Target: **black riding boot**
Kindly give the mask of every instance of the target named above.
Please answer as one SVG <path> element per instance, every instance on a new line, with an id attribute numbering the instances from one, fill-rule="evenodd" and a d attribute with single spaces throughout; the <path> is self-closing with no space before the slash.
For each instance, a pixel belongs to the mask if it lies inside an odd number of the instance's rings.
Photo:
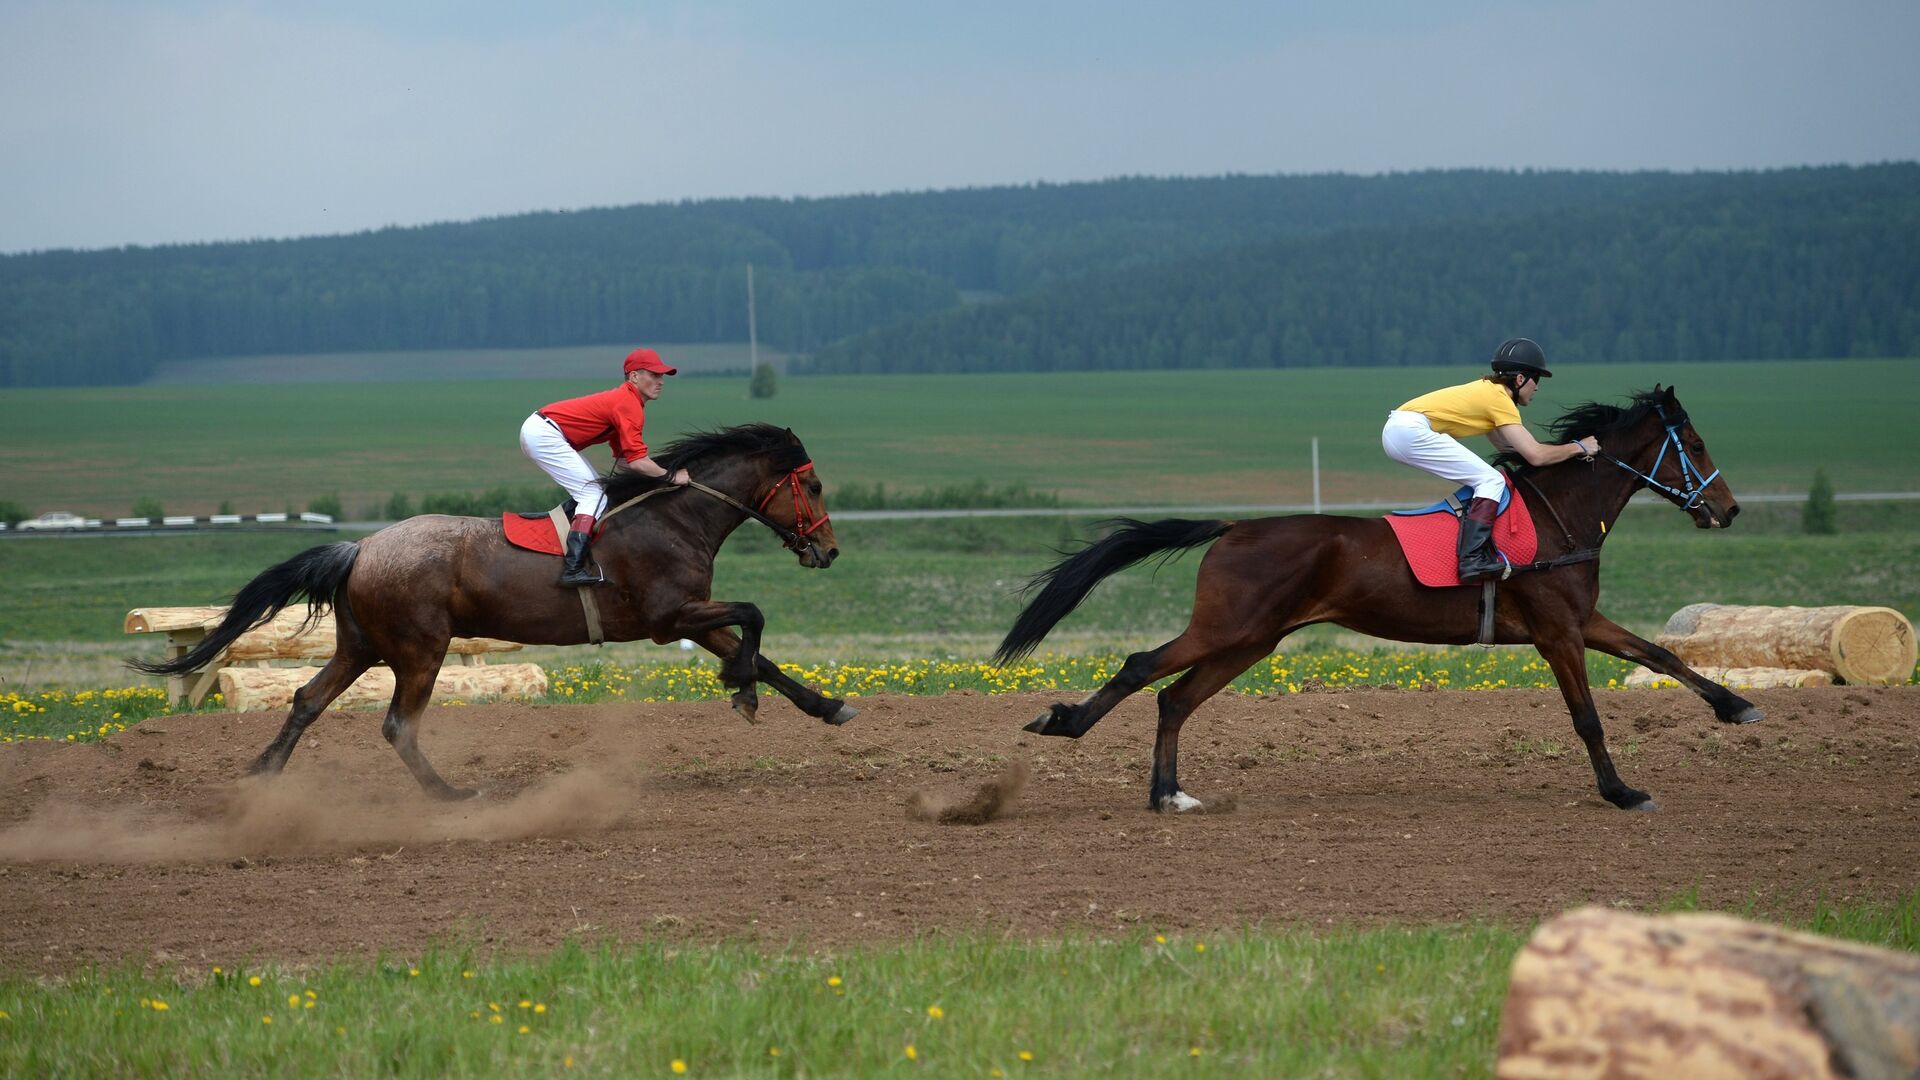
<path id="1" fill-rule="evenodd" d="M 1497 503 L 1490 499 L 1476 498 L 1471 501 L 1460 519 L 1457 553 L 1458 557 L 1458 576 L 1463 583 L 1489 577 L 1505 577 L 1509 570 L 1509 564 L 1496 553 L 1492 540 L 1493 523 L 1497 513 Z"/>
<path id="2" fill-rule="evenodd" d="M 587 533 L 572 531 L 568 534 L 562 574 L 558 583 L 563 587 L 574 587 L 601 584 L 605 578 L 595 570 L 591 570 L 586 566 L 590 539 Z"/>

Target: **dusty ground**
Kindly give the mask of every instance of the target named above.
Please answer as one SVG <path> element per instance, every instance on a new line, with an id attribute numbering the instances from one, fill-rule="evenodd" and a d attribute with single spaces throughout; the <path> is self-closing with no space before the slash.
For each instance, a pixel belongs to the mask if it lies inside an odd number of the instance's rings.
<path id="1" fill-rule="evenodd" d="M 1014 934 L 1423 920 L 1530 919 L 1585 902 L 1654 904 L 1697 885 L 1706 904 L 1738 905 L 1757 895 L 1776 908 L 1803 911 L 1821 897 L 1891 899 L 1920 885 L 1920 688 L 1754 691 L 1767 722 L 1728 728 L 1684 691 L 1606 692 L 1600 702 L 1622 776 L 1661 801 L 1658 814 L 1622 813 L 1602 803 L 1557 693 L 1366 690 L 1213 700 L 1186 727 L 1181 775 L 1189 792 L 1231 811 L 1174 817 L 1145 809 L 1154 703 L 1138 695 L 1077 743 L 1019 731 L 1053 695 L 867 698 L 852 725 L 830 729 L 773 700 L 750 729 L 721 704 L 453 707 L 429 712 L 422 746 L 451 781 L 483 786 L 485 798 L 452 806 L 425 801 L 379 734 L 377 713 L 330 714 L 317 723 L 277 782 L 235 782 L 281 721 L 264 714 L 164 718 L 95 746 L 14 744 L 0 750 L 0 968 L 51 971 L 124 958 L 203 963 L 416 955 L 433 937 L 455 935 L 509 952 L 537 951 L 567 938 L 734 937 L 828 945 L 961 929 Z M 913 816 L 1019 772 L 1029 781 L 984 825 L 941 824 Z"/>

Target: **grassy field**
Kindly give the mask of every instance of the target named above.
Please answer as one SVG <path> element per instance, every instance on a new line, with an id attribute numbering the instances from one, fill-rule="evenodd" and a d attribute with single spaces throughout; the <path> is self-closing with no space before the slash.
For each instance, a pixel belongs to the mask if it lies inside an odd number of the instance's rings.
<path id="1" fill-rule="evenodd" d="M 1256 931 L 1200 936 L 1147 929 L 1123 938 L 1028 942 L 960 937 L 831 952 L 649 943 L 566 947 L 538 959 L 484 958 L 474 947 L 442 946 L 414 956 L 304 970 L 246 967 L 244 956 L 192 968 L 98 970 L 51 984 L 17 976 L 0 978 L 0 1072 L 9 1075 L 158 1075 L 213 1071 L 274 1076 L 553 1074 L 735 1076 L 875 1075 L 918 1068 L 952 1076 L 1166 1076 L 1185 1069 L 1207 1076 L 1482 1076 L 1490 1073 L 1511 958 L 1529 932 L 1524 927 L 1476 926 Z M 1920 951 L 1920 892 L 1890 905 L 1823 906 L 1788 925 L 1895 949 Z"/>
<path id="2" fill-rule="evenodd" d="M 742 379 L 677 379 L 657 405 L 649 436 L 662 445 L 676 432 L 762 419 L 790 426 L 804 438 L 829 486 L 852 482 L 910 489 L 984 480 L 1053 492 L 1082 505 L 1289 504 L 1310 499 L 1309 439 L 1321 439 L 1322 495 L 1327 502 L 1431 499 L 1434 484 L 1385 458 L 1378 445 L 1384 412 L 1416 393 L 1478 373 L 1467 364 L 1443 368 L 795 378 L 783 380 L 775 399 L 749 400 Z M 122 515 L 141 497 L 158 498 L 170 513 L 208 513 L 226 501 L 239 513 L 302 508 L 314 497 L 338 493 L 351 515 L 400 491 L 412 496 L 540 481 L 516 446 L 517 424 L 540 403 L 613 385 L 612 379 L 576 380 L 158 386 L 0 391 L 0 497 L 28 508 Z M 1608 366 L 1568 370 L 1552 379 L 1527 415 L 1537 426 L 1577 399 L 1617 400 L 1630 388 L 1675 382 L 1736 492 L 1805 492 L 1816 467 L 1825 467 L 1839 491 L 1915 490 L 1920 481 L 1907 428 L 1920 405 L 1920 370 L 1909 360 Z"/>
<path id="3" fill-rule="evenodd" d="M 978 661 L 990 653 L 1021 607 L 1018 585 L 1053 559 L 1052 549 L 1093 527 L 1087 519 L 1044 517 L 842 523 L 842 558 L 828 572 L 803 570 L 765 534 L 748 528 L 737 534 L 718 561 L 715 596 L 753 600 L 768 616 L 764 650 L 782 663 L 875 663 L 916 659 Z M 1811 537 L 1798 532 L 1798 506 L 1759 503 L 1730 531 L 1701 531 L 1665 504 L 1632 507 L 1609 541 L 1602 579 L 1602 609 L 1631 628 L 1651 636 L 1676 608 L 1694 602 L 1819 605 L 1844 603 L 1883 604 L 1920 618 L 1920 577 L 1904 570 L 1920 561 L 1920 503 L 1839 503 L 1839 535 Z M 159 655 L 158 642 L 124 636 L 121 621 L 132 607 L 222 603 L 263 568 L 330 536 L 257 532 L 225 535 L 0 540 L 0 687 L 121 687 L 135 682 L 118 661 L 128 654 Z M 1140 567 L 1109 580 L 1047 640 L 1047 650 L 1093 657 L 1151 646 L 1179 632 L 1190 609 L 1197 554 L 1157 570 Z M 680 652 L 647 644 L 529 650 L 525 657 L 555 668 L 596 661 L 632 666 L 679 661 Z M 1367 650 L 1377 643 L 1321 627 L 1288 638 L 1285 653 L 1332 645 Z M 1598 684 L 1617 673 L 1593 657 Z"/>

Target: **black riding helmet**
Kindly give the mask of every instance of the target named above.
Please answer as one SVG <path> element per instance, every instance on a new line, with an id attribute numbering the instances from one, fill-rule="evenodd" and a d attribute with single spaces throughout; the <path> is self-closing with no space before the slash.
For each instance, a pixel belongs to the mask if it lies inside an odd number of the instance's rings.
<path id="1" fill-rule="evenodd" d="M 1491 363 L 1492 370 L 1497 373 L 1523 373 L 1539 378 L 1551 377 L 1552 373 L 1545 367 L 1545 354 L 1538 344 L 1527 338 L 1513 338 L 1502 343 L 1496 351 Z"/>

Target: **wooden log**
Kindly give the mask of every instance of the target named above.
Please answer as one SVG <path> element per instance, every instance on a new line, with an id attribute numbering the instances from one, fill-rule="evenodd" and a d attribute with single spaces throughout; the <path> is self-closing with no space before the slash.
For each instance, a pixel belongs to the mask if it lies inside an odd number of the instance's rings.
<path id="1" fill-rule="evenodd" d="M 1920 653 L 1912 624 L 1901 613 L 1890 608 L 1857 606 L 1801 607 L 1766 607 L 1696 604 L 1678 610 L 1655 640 L 1693 666 L 1758 667 L 1825 670 L 1852 684 L 1891 684 L 1908 682 Z"/>
<path id="2" fill-rule="evenodd" d="M 303 632 L 307 609 L 303 604 L 283 610 L 267 623 L 246 632 L 236 639 L 216 661 L 240 661 L 290 659 L 326 659 L 334 655 L 335 625 L 331 612 L 322 616 Z M 126 633 L 167 632 L 172 639 L 197 641 L 224 620 L 226 607 L 185 607 L 181 608 L 145 608 L 130 610 L 123 624 Z M 520 650 L 521 644 L 491 638 L 453 638 L 447 653 L 466 656 Z"/>
<path id="3" fill-rule="evenodd" d="M 437 676 L 431 701 L 439 702 L 455 698 L 468 701 L 484 698 L 530 698 L 545 695 L 548 685 L 544 671 L 533 663 L 443 667 Z M 230 667 L 219 670 L 218 685 L 228 709 L 236 712 L 289 709 L 294 692 L 318 675 L 320 668 L 260 668 Z M 385 708 L 394 693 L 395 681 L 391 669 L 376 666 L 369 670 L 328 707 L 336 709 Z"/>
<path id="4" fill-rule="evenodd" d="M 1739 688 L 1763 688 L 1831 686 L 1835 677 L 1827 671 L 1758 667 L 1740 667 L 1732 668 L 1707 666 L 1694 668 L 1698 673 L 1725 686 Z M 1631 688 L 1673 687 L 1680 685 L 1677 680 L 1643 667 L 1635 667 L 1623 684 Z"/>
<path id="5" fill-rule="evenodd" d="M 1543 924 L 1515 958 L 1497 1045 L 1496 1076 L 1505 1080 L 1609 1077 L 1772 1078 L 1912 1077 L 1920 1074 L 1920 956 L 1795 933 L 1722 915 L 1690 914 L 1651 917 L 1587 907 Z"/>

